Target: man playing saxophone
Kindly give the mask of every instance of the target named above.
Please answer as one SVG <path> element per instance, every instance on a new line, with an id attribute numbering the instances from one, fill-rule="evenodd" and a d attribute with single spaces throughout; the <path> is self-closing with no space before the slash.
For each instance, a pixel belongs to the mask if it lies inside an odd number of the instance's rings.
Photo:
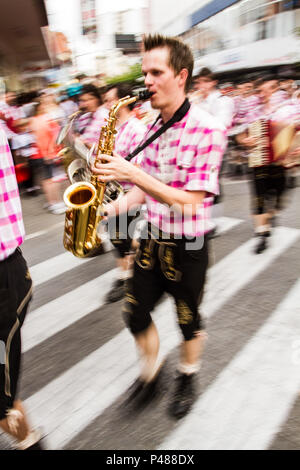
<path id="1" fill-rule="evenodd" d="M 161 373 L 161 365 L 158 361 L 159 345 L 158 332 L 151 317 L 151 312 L 164 292 L 168 292 L 175 299 L 178 321 L 183 337 L 175 390 L 170 405 L 170 413 L 177 418 L 184 416 L 189 410 L 194 400 L 196 375 L 200 367 L 200 359 L 206 335 L 204 322 L 199 313 L 199 300 L 202 296 L 208 262 L 208 238 L 210 210 L 214 195 L 218 194 L 218 174 L 226 142 L 225 129 L 211 116 L 194 105 L 190 106 L 186 96 L 192 77 L 193 57 L 189 47 L 177 39 L 155 35 L 145 36 L 142 69 L 145 79 L 145 85 L 151 93 L 151 107 L 160 111 L 160 118 L 148 132 L 148 136 L 156 132 L 176 115 L 182 114 L 169 128 L 145 148 L 138 168 L 118 155 L 109 156 L 101 155 L 102 163 L 95 163 L 93 170 L 102 183 L 114 180 L 130 182 L 135 186 L 121 199 L 106 206 L 108 217 L 126 211 L 146 202 L 147 233 L 143 235 L 134 266 L 134 276 L 128 284 L 123 313 L 142 357 L 142 369 L 139 377 L 130 390 L 129 399 L 134 399 L 134 403 L 141 404 L 147 402 L 156 391 Z"/>

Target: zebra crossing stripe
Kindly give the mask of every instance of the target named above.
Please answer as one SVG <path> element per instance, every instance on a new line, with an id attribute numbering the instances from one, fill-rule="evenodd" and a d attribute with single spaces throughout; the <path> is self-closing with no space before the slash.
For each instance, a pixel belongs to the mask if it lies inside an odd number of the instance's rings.
<path id="1" fill-rule="evenodd" d="M 123 330 L 99 349 L 95 351 L 26 400 L 26 404 L 36 425 L 43 425 L 48 435 L 47 441 L 52 449 L 61 448 L 98 416 L 124 392 L 138 374 L 138 365 L 136 359 L 136 352 L 133 339 L 127 330 Z M 215 283 L 213 278 L 209 281 L 208 292 L 208 298 L 205 302 L 205 308 L 210 316 L 219 310 L 221 303 L 214 298 L 224 295 L 224 302 L 237 291 L 234 284 L 243 277 L 243 283 L 239 282 L 239 289 L 244 286 L 288 248 L 300 236 L 300 231 L 286 228 L 278 228 L 274 236 L 275 246 L 269 249 L 273 251 L 273 258 L 266 256 L 259 258 L 252 254 L 250 258 L 252 264 L 260 263 L 258 270 L 248 269 L 241 265 L 237 271 L 235 267 L 243 253 L 249 249 L 249 241 L 226 257 L 227 264 L 220 262 L 213 268 L 217 276 L 222 277 L 221 269 L 225 268 L 225 273 L 229 273 L 229 267 L 235 275 L 228 276 L 228 285 Z M 175 324 L 172 302 L 168 299 L 157 308 L 154 316 L 161 338 L 161 356 L 168 354 L 181 340 L 179 331 Z M 214 289 L 214 296 L 209 294 L 210 289 Z M 64 314 L 69 317 L 73 315 L 69 311 Z M 44 329 L 48 329 L 48 325 L 44 323 Z"/>
<path id="2" fill-rule="evenodd" d="M 23 352 L 27 351 L 86 315 L 103 306 L 105 297 L 117 275 L 117 270 L 115 269 L 108 272 L 62 296 L 38 308 L 30 313 L 22 331 L 24 347 Z M 66 272 L 71 269 L 82 266 L 82 264 L 87 262 L 91 259 L 79 259 L 66 252 L 34 266 L 30 270 L 35 287 L 40 284 L 50 280 Z M 228 218 L 224 217 L 219 230 L 221 233 L 227 231 L 243 222 L 241 219 Z M 47 318 L 47 329 L 44 328 L 45 318 Z M 72 315 L 68 314 L 71 310 Z"/>
<path id="3" fill-rule="evenodd" d="M 92 260 L 94 258 L 78 258 L 68 252 L 63 253 L 30 267 L 30 273 L 35 287 L 52 279 L 70 270 L 78 267 Z M 218 220 L 218 232 L 221 234 L 227 232 L 243 222 L 243 220 L 229 217 L 220 217 Z M 106 233 L 101 235 L 106 252 L 111 249 L 109 240 Z M 42 235 L 44 232 L 41 232 Z"/>
<path id="4" fill-rule="evenodd" d="M 206 391 L 197 401 L 191 412 L 177 428 L 161 445 L 160 449 L 255 450 L 262 450 L 268 448 L 275 434 L 287 418 L 296 396 L 300 389 L 299 347 L 300 333 L 300 278 L 267 321 L 257 333 L 239 353 Z"/>
<path id="5" fill-rule="evenodd" d="M 253 279 L 264 270 L 279 256 L 293 244 L 300 237 L 300 231 L 296 229 L 281 227 L 277 227 L 274 232 L 270 240 L 270 245 L 268 249 L 259 255 L 253 255 L 253 249 L 258 240 L 252 239 L 239 247 L 220 261 L 208 271 L 207 291 L 205 295 L 201 310 L 208 319 L 211 315 L 216 311 L 228 300 Z"/>
<path id="6" fill-rule="evenodd" d="M 110 289 L 113 282 L 117 278 L 118 269 L 113 269 L 100 276 L 61 296 L 29 313 L 25 323 L 22 329 L 22 338 L 23 346 L 22 351 L 25 352 L 41 343 L 48 338 L 61 331 L 90 313 L 104 305 L 106 295 Z"/>
<path id="7" fill-rule="evenodd" d="M 30 273 L 35 287 L 56 277 L 72 269 L 80 266 L 91 260 L 93 258 L 80 259 L 82 258 L 77 258 L 70 253 L 66 252 L 51 258 L 42 262 L 30 268 Z"/>

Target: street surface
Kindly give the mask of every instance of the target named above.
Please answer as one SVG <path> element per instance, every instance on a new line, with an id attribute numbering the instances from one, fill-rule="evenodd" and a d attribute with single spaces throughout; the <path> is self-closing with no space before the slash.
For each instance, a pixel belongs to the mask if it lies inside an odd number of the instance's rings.
<path id="1" fill-rule="evenodd" d="M 167 409 L 173 386 L 180 339 L 172 303 L 167 297 L 158 305 L 154 315 L 161 338 L 162 357 L 166 357 L 163 395 L 139 413 L 133 413 L 124 406 L 126 391 L 139 372 L 134 341 L 124 325 L 121 313 L 121 302 L 105 306 L 104 297 L 115 277 L 114 252 L 108 252 L 94 259 L 80 260 L 65 251 L 62 244 L 64 215 L 55 216 L 42 209 L 44 197 L 30 198 L 23 196 L 22 201 L 27 238 L 22 248 L 35 284 L 34 296 L 23 330 L 23 365 L 20 393 L 33 424 L 42 427 L 47 449 L 103 449 L 108 450 L 179 449 L 300 449 L 300 187 L 290 190 L 286 207 L 279 218 L 267 251 L 259 255 L 253 255 L 254 239 L 250 211 L 249 183 L 241 178 L 224 180 L 224 208 L 219 227 L 221 235 L 211 242 L 211 262 L 202 309 L 207 321 L 208 339 L 198 383 L 198 399 L 189 415 L 178 423 L 167 415 Z M 0 449 L 10 449 L 9 439 L 0 433 Z"/>

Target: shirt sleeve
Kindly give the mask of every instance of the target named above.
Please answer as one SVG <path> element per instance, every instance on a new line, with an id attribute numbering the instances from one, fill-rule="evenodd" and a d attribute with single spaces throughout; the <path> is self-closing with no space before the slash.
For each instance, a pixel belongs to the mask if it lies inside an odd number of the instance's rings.
<path id="1" fill-rule="evenodd" d="M 210 194 L 219 195 L 219 173 L 227 141 L 226 136 L 226 131 L 219 129 L 212 129 L 211 132 L 207 133 L 205 139 L 200 140 L 196 154 L 188 170 L 186 183 L 183 189 L 190 191 L 204 191 Z"/>

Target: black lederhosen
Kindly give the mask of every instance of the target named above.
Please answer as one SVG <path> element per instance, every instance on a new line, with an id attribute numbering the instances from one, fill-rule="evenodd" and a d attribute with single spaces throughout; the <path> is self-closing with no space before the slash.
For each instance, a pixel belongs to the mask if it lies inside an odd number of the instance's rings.
<path id="1" fill-rule="evenodd" d="M 165 291 L 174 298 L 176 304 L 178 323 L 182 331 L 185 340 L 190 340 L 194 338 L 196 333 L 204 328 L 204 323 L 199 312 L 199 305 L 202 299 L 204 285 L 208 261 L 208 236 L 197 239 L 197 243 L 191 243 L 185 239 L 160 239 L 146 238 L 143 234 L 140 247 L 136 255 L 133 278 L 128 281 L 127 291 L 123 311 L 125 322 L 133 334 L 137 334 L 147 329 L 152 322 L 151 312 Z"/>
<path id="2" fill-rule="evenodd" d="M 110 240 L 116 249 L 117 255 L 121 258 L 123 258 L 131 252 L 131 246 L 135 228 L 139 215 L 139 211 L 136 215 L 130 215 L 127 213 L 118 215 L 114 218 L 110 218 L 108 222 L 108 231 L 110 236 Z"/>
<path id="3" fill-rule="evenodd" d="M 273 208 L 279 210 L 282 206 L 282 196 L 286 187 L 286 180 L 284 167 L 277 165 L 268 165 L 264 166 L 253 168 L 253 179 L 254 191 L 253 212 L 256 214 L 264 214 L 268 212 L 267 202 L 268 203 L 272 202 Z"/>
<path id="4" fill-rule="evenodd" d="M 4 419 L 8 410 L 12 407 L 16 397 L 21 361 L 21 338 L 20 331 L 26 316 L 28 305 L 31 298 L 32 288 L 32 281 L 30 277 L 26 262 L 22 255 L 21 251 L 18 247 L 15 252 L 5 260 L 0 262 L 0 420 Z"/>

